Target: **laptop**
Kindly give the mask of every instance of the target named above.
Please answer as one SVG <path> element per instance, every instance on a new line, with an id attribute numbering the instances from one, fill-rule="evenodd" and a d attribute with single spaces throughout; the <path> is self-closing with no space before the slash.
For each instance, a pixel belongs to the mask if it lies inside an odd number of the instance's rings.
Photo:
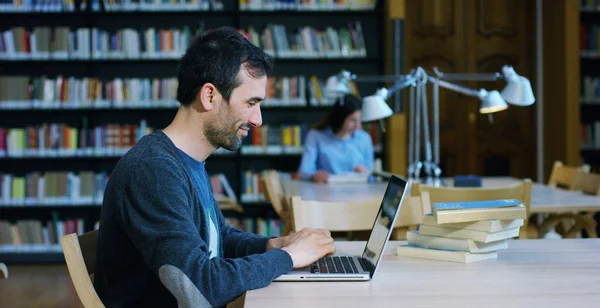
<path id="1" fill-rule="evenodd" d="M 405 195 L 407 194 L 408 186 L 406 181 L 397 176 L 392 175 L 389 180 L 385 193 L 365 248 L 361 256 L 341 256 L 335 255 L 331 257 L 323 257 L 309 267 L 295 269 L 290 272 L 277 277 L 274 281 L 364 281 L 372 279 L 381 260 L 381 257 L 388 241 L 401 205 Z"/>

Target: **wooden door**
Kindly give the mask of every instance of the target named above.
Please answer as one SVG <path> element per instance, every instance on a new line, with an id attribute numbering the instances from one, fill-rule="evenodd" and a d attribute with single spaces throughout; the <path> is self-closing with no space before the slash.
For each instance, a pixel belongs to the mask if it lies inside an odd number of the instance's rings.
<path id="1" fill-rule="evenodd" d="M 419 66 L 429 70 L 436 66 L 443 72 L 479 73 L 499 72 L 503 64 L 511 64 L 519 74 L 527 76 L 534 85 L 532 75 L 534 71 L 532 56 L 535 48 L 534 29 L 534 0 L 406 0 L 405 49 L 405 67 L 409 69 Z M 493 114 L 491 124 L 488 116 L 479 114 L 479 100 L 440 88 L 440 146 L 443 175 L 450 176 L 461 174 L 496 175 L 507 175 L 521 177 L 533 177 L 535 173 L 535 107 L 522 107 L 510 106 L 508 110 Z M 503 80 L 495 82 L 463 82 L 463 84 L 476 89 L 501 90 L 505 84 Z"/>

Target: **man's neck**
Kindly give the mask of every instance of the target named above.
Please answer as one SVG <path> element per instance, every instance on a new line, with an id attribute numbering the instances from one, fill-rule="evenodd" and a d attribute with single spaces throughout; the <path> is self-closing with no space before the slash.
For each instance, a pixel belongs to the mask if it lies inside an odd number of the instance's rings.
<path id="1" fill-rule="evenodd" d="M 190 107 L 185 107 L 181 106 L 178 110 L 177 114 L 171 124 L 162 131 L 171 139 L 175 146 L 193 158 L 199 161 L 205 161 L 216 149 L 207 139 L 204 134 L 204 122 L 201 116 Z"/>

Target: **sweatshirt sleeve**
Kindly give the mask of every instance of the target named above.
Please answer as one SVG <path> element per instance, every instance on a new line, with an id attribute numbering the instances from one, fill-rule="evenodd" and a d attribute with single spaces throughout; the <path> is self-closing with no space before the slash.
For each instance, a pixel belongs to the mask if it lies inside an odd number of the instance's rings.
<path id="1" fill-rule="evenodd" d="M 311 180 L 313 175 L 318 171 L 317 165 L 318 153 L 318 138 L 317 134 L 313 129 L 307 133 L 303 147 L 303 152 L 298 172 L 300 180 Z"/>
<path id="2" fill-rule="evenodd" d="M 269 238 L 261 236 L 251 233 L 243 232 L 225 224 L 225 220 L 222 213 L 219 209 L 216 209 L 220 226 L 220 231 L 222 240 L 224 256 L 227 258 L 237 258 L 247 256 L 247 255 L 264 253 L 266 250 L 266 246 Z M 218 208 L 216 201 L 214 206 Z"/>
<path id="3" fill-rule="evenodd" d="M 291 270 L 292 266 L 291 256 L 281 249 L 273 249 L 267 252 L 249 255 L 237 259 L 230 258 L 210 257 L 208 244 L 201 238 L 198 228 L 193 222 L 192 196 L 183 167 L 171 158 L 150 158 L 140 162 L 130 173 L 124 187 L 122 214 L 123 224 L 130 239 L 134 243 L 147 264 L 176 299 L 179 306 L 222 306 L 249 290 L 265 287 L 271 283 L 273 279 Z"/>

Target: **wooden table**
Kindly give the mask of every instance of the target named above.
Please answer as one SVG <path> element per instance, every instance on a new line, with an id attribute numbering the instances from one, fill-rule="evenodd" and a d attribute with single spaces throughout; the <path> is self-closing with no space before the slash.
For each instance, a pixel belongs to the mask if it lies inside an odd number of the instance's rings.
<path id="1" fill-rule="evenodd" d="M 286 196 L 299 195 L 304 200 L 331 201 L 371 201 L 375 199 L 381 200 L 387 186 L 387 182 L 379 182 L 364 184 L 318 184 L 313 182 L 297 181 L 287 181 L 284 185 Z M 578 211 L 600 212 L 600 197 L 562 189 L 556 189 L 540 183 L 533 183 L 532 188 L 532 196 L 531 213 L 554 213 Z M 483 177 L 483 187 L 493 187 L 518 183 L 519 179 L 508 177 Z M 452 185 L 452 180 L 446 180 L 447 185 Z"/>
<path id="2" fill-rule="evenodd" d="M 564 239 L 560 240 L 510 240 L 508 249 L 498 252 L 498 258 L 468 264 L 400 257 L 396 256 L 396 247 L 404 242 L 389 242 L 382 263 L 373 280 L 366 282 L 276 282 L 265 288 L 246 292 L 245 307 L 458 307 L 529 307 L 559 308 L 572 307 L 597 307 L 600 300 L 600 239 Z M 361 254 L 365 242 L 337 242 L 337 254 Z"/>

